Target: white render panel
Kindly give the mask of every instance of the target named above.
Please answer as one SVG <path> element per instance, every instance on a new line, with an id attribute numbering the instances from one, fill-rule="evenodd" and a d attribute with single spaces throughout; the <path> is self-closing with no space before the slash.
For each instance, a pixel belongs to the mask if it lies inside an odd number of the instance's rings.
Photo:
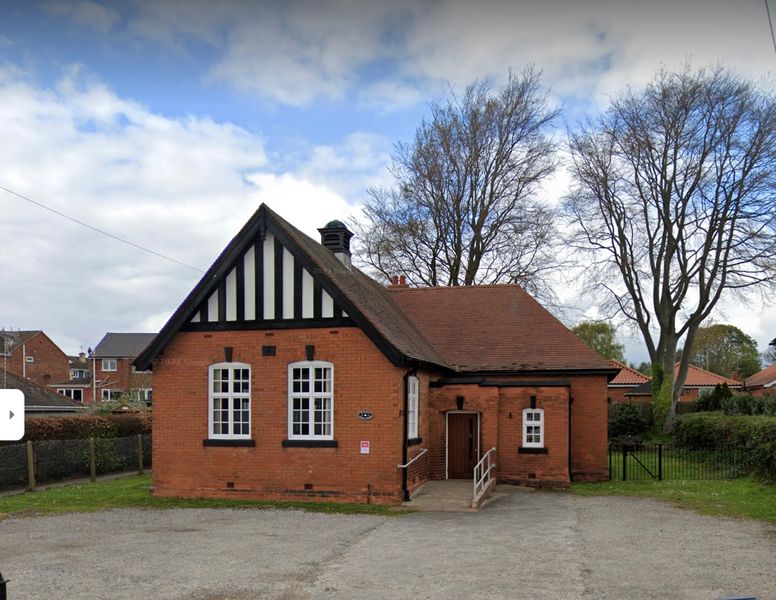
<path id="1" fill-rule="evenodd" d="M 255 247 L 252 246 L 244 255 L 244 292 L 245 296 L 244 305 L 244 317 L 246 321 L 256 320 L 255 275 Z"/>
<path id="2" fill-rule="evenodd" d="M 264 319 L 273 320 L 275 317 L 275 301 L 274 260 L 274 236 L 268 231 L 264 241 L 264 267 L 263 271 L 264 275 L 263 289 L 264 305 Z"/>
<path id="3" fill-rule="evenodd" d="M 216 289 L 210 297 L 208 301 L 208 322 L 216 322 L 218 319 L 218 292 Z"/>
<path id="4" fill-rule="evenodd" d="M 283 250 L 283 306 L 282 315 L 284 319 L 294 319 L 294 257 L 285 247 Z"/>
<path id="5" fill-rule="evenodd" d="M 192 318 L 191 321 L 192 323 L 196 323 L 200 322 L 200 314 L 199 309 Z"/>
<path id="6" fill-rule="evenodd" d="M 324 290 L 322 293 L 322 312 L 321 314 L 322 318 L 334 318 L 334 304 L 333 300 L 329 294 Z"/>
<path id="7" fill-rule="evenodd" d="M 233 268 L 226 277 L 226 321 L 236 321 L 237 317 L 237 301 L 236 268 Z"/>
<path id="8" fill-rule="evenodd" d="M 302 275 L 302 318 L 314 318 L 314 282 L 313 278 L 307 270 L 303 270 Z"/>

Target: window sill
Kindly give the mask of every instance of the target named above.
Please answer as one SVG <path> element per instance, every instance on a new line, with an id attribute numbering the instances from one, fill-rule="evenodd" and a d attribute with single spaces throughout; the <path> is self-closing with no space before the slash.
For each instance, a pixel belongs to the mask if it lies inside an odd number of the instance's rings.
<path id="1" fill-rule="evenodd" d="M 417 438 L 412 438 L 407 440 L 407 446 L 413 446 L 422 443 L 422 438 L 420 437 L 415 437 Z"/>
<path id="2" fill-rule="evenodd" d="M 338 442 L 335 440 L 312 440 L 290 439 L 286 439 L 282 441 L 282 447 L 287 448 L 292 448 L 296 447 L 303 448 L 334 448 L 338 447 Z"/>
<path id="3" fill-rule="evenodd" d="M 521 447 L 518 449 L 518 453 L 525 454 L 548 454 L 548 449 L 545 447 Z"/>
<path id="4" fill-rule="evenodd" d="M 202 441 L 204 447 L 255 447 L 255 440 L 251 439 L 206 439 Z"/>

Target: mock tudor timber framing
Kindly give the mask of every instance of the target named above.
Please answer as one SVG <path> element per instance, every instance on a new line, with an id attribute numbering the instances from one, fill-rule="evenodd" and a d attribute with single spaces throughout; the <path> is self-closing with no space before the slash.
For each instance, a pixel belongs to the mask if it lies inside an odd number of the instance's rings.
<path id="1" fill-rule="evenodd" d="M 164 348 L 178 331 L 211 331 L 343 327 L 360 327 L 395 366 L 406 366 L 409 360 L 374 327 L 328 277 L 325 272 L 282 227 L 271 210 L 262 205 L 226 247 L 148 347 L 137 358 L 134 363 L 139 370 L 151 370 L 153 360 L 162 353 Z M 253 277 L 248 277 L 248 282 L 253 281 L 253 302 L 247 302 L 246 265 L 251 263 L 246 257 L 253 252 Z M 252 307 L 254 319 L 249 319 L 246 310 Z"/>

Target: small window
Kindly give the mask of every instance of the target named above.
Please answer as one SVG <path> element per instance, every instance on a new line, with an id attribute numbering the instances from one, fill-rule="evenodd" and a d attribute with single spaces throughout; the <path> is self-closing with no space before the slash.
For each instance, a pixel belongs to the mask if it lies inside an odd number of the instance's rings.
<path id="1" fill-rule="evenodd" d="M 544 448 L 544 425 L 543 420 L 544 418 L 542 409 L 525 409 L 523 412 L 523 447 L 540 448 Z"/>
<path id="2" fill-rule="evenodd" d="M 250 404 L 251 370 L 249 365 L 241 363 L 220 363 L 209 366 L 209 439 L 242 439 L 250 437 Z M 150 389 L 148 398 L 150 402 Z"/>
<path id="3" fill-rule="evenodd" d="M 59 388 L 56 392 L 74 401 L 81 403 L 83 402 L 83 390 L 78 388 Z"/>
<path id="4" fill-rule="evenodd" d="M 410 376 L 407 381 L 408 388 L 407 392 L 408 396 L 407 421 L 407 431 L 408 439 L 415 439 L 419 437 L 419 382 L 418 378 L 414 376 Z"/>
<path id="5" fill-rule="evenodd" d="M 319 440 L 333 440 L 333 365 L 327 362 L 317 361 L 305 361 L 290 364 L 288 370 L 288 387 L 289 391 L 288 414 L 288 439 Z"/>
<path id="6" fill-rule="evenodd" d="M 114 401 L 118 400 L 122 393 L 122 390 L 117 390 L 105 388 L 101 390 L 101 399 L 106 402 L 110 401 Z"/>
<path id="7" fill-rule="evenodd" d="M 34 357 L 32 356 L 25 356 L 25 361 L 28 363 L 34 363 Z"/>
<path id="8" fill-rule="evenodd" d="M 141 388 L 133 390 L 133 399 L 136 401 L 143 402 L 150 406 L 152 399 L 152 389 L 148 388 Z"/>
<path id="9" fill-rule="evenodd" d="M 102 359 L 102 371 L 117 371 L 117 359 Z"/>
<path id="10" fill-rule="evenodd" d="M 70 379 L 85 379 L 89 377 L 91 371 L 84 369 L 70 369 Z"/>

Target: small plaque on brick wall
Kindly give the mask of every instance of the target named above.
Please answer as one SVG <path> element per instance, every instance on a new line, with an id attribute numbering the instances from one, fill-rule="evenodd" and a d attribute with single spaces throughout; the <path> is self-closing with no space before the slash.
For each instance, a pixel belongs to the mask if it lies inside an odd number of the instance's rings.
<path id="1" fill-rule="evenodd" d="M 361 420 L 365 420 L 365 421 L 373 419 L 373 415 L 372 411 L 365 410 L 358 412 L 358 416 Z"/>

